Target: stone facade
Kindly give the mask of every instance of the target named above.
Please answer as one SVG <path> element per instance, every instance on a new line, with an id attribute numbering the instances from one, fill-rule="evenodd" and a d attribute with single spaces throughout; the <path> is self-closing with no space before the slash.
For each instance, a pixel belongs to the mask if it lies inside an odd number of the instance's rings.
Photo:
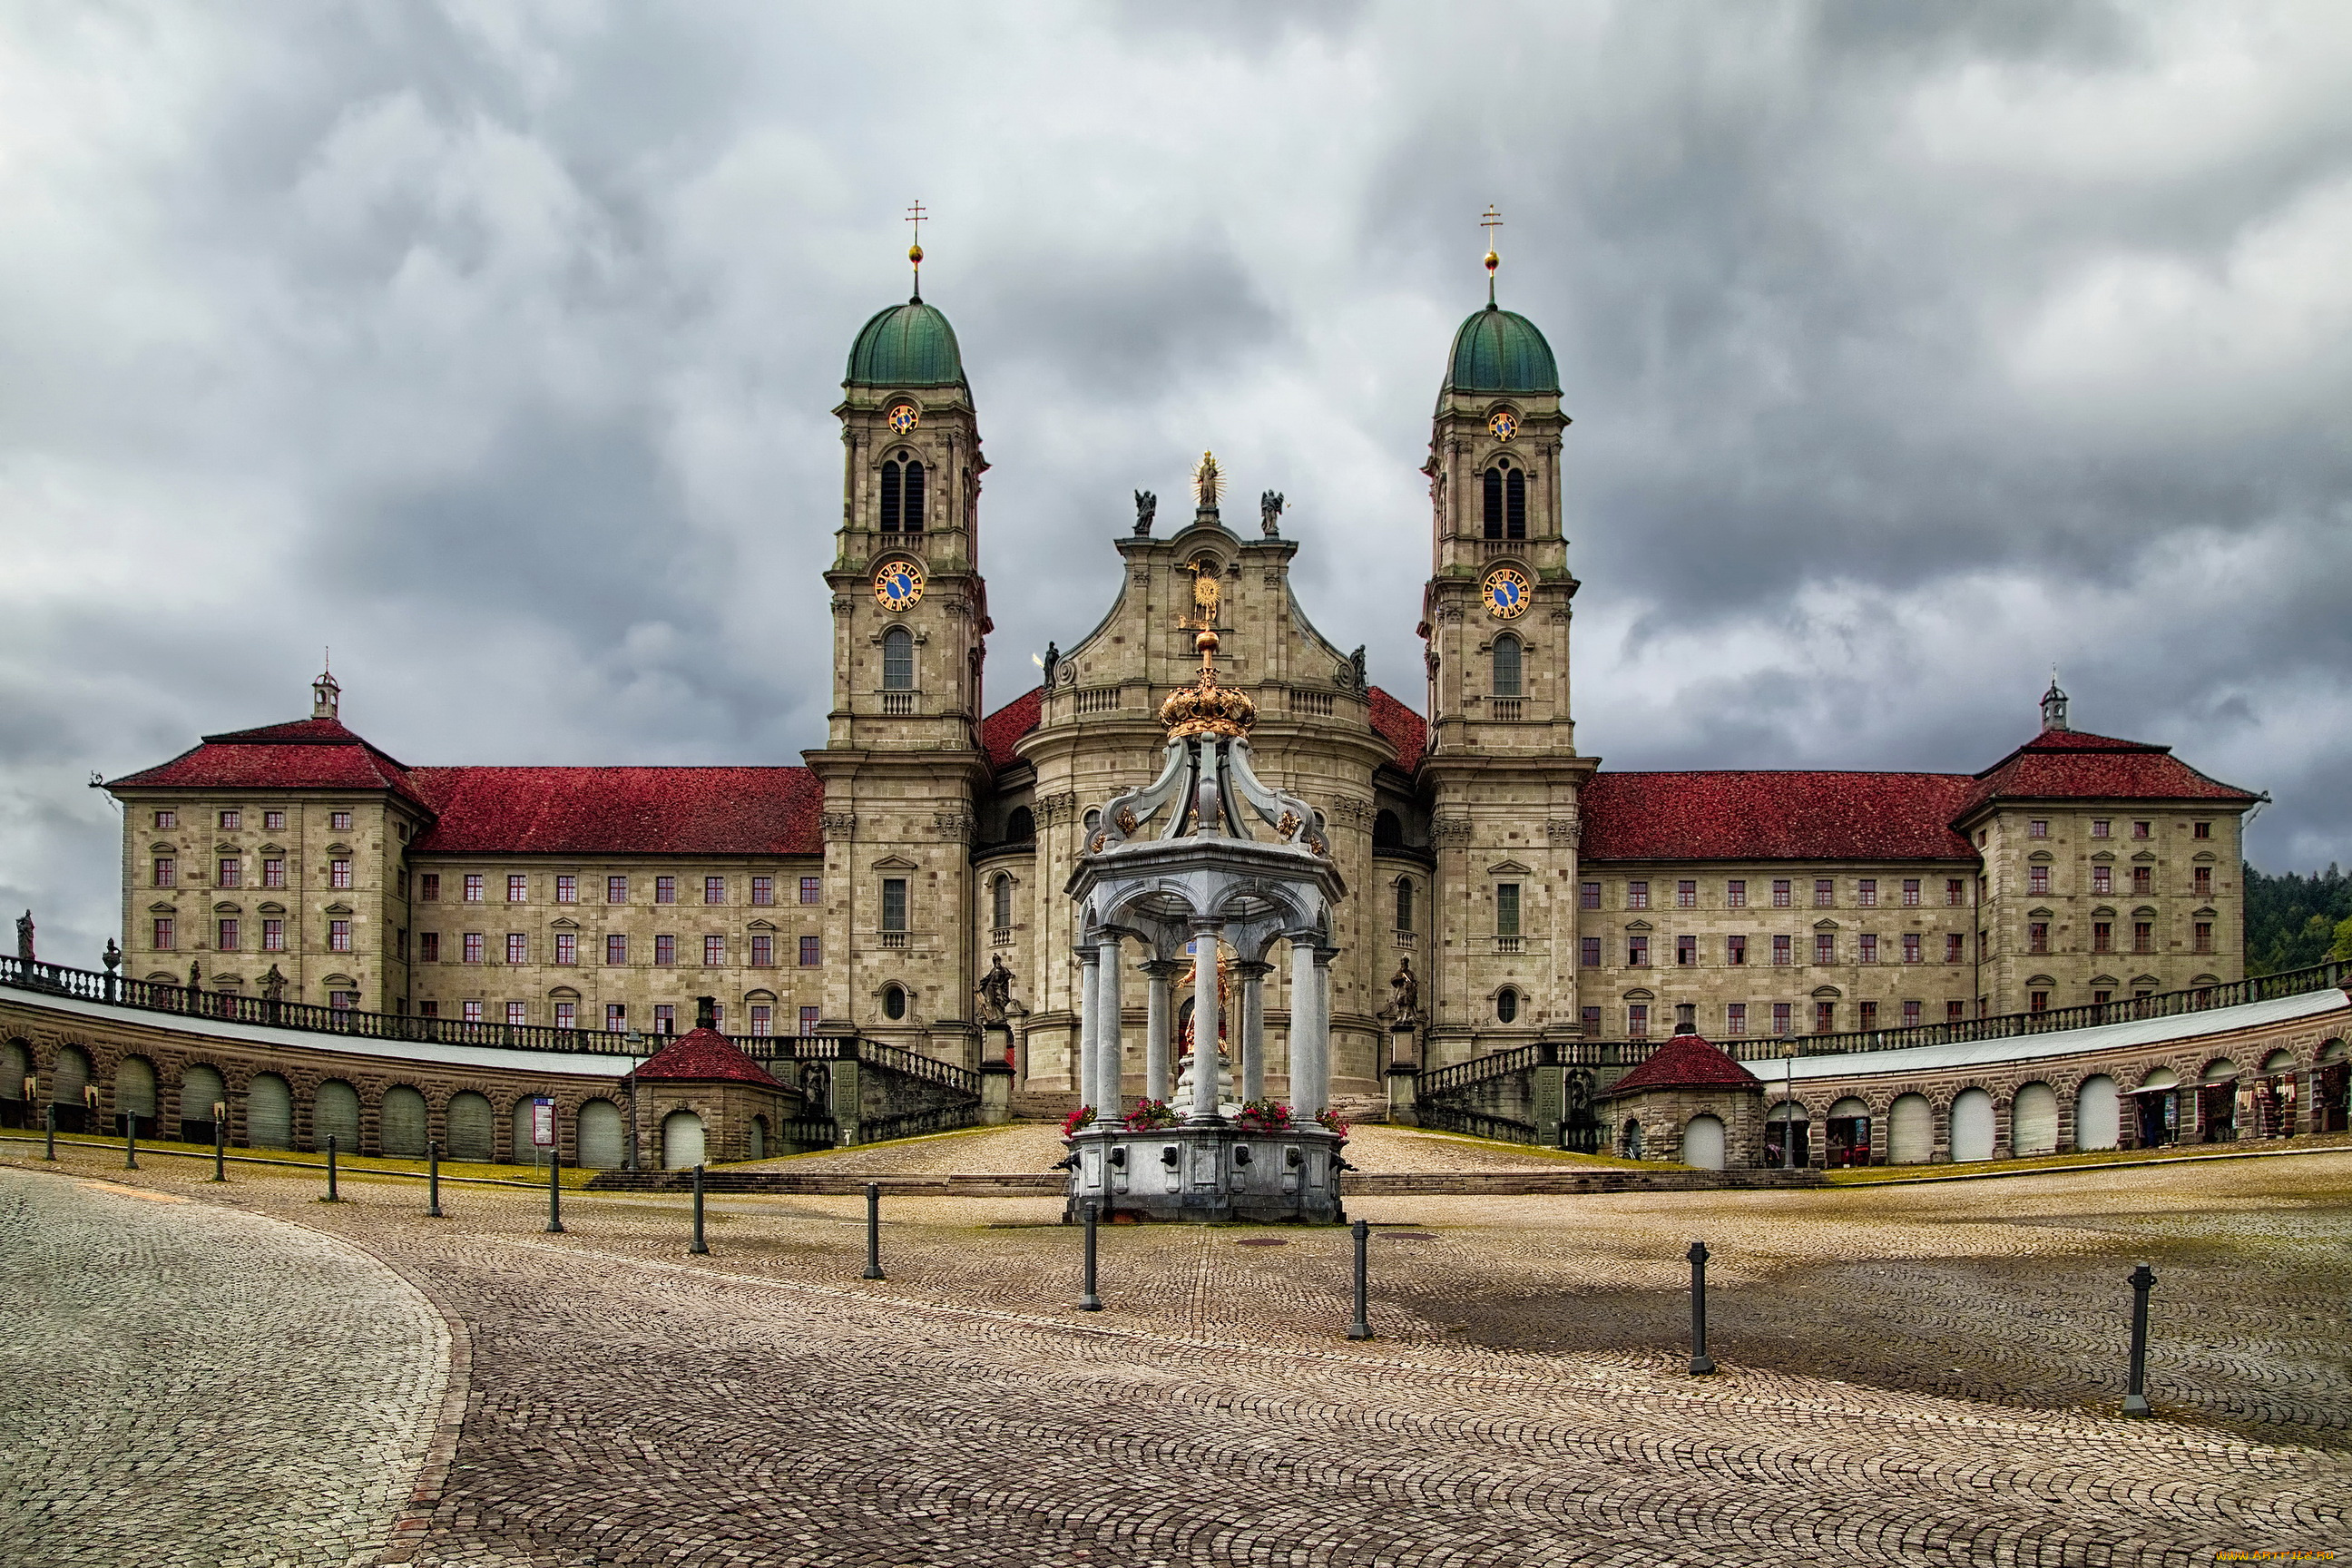
<path id="1" fill-rule="evenodd" d="M 1066 885 L 1088 831 L 1087 805 L 1154 769 L 1160 701 L 1191 675 L 1198 584 L 1214 583 L 1220 665 L 1257 703 L 1255 763 L 1268 786 L 1312 802 L 1349 894 L 1335 912 L 1330 999 L 1334 1091 L 1356 1112 L 1382 1100 L 1391 974 L 1409 957 L 1419 975 L 1420 1061 L 1436 1068 L 1541 1041 L 1657 1038 L 1685 1017 L 1718 1037 L 1884 1029 L 2231 981 L 2241 975 L 2239 817 L 2258 800 L 2146 746 L 2073 731 L 2054 686 L 2037 738 L 1980 774 L 1613 773 L 1577 748 L 1570 707 L 1571 573 L 1561 483 L 1573 453 L 1552 354 L 1531 322 L 1491 306 L 1465 321 L 1447 363 L 1428 446 L 1432 567 L 1420 608 L 1424 714 L 1368 682 L 1362 661 L 1318 632 L 1291 584 L 1296 556 L 1329 538 L 1319 521 L 1288 533 L 1278 497 L 1237 527 L 1233 497 L 1202 496 L 1170 526 L 1108 521 L 1095 546 L 1119 557 L 1119 588 L 1098 620 L 1049 657 L 1043 684 L 992 710 L 982 693 L 990 625 L 979 521 L 982 458 L 976 402 L 945 316 L 916 300 L 878 313 L 857 336 L 842 401 L 843 521 L 822 578 L 834 629 L 827 740 L 798 766 L 724 769 L 408 767 L 341 727 L 337 688 L 322 677 L 311 721 L 234 733 L 110 785 L 122 804 L 125 973 L 255 994 L 275 963 L 292 1000 L 588 1029 L 684 1030 L 694 994 L 719 996 L 726 1032 L 853 1034 L 973 1067 L 982 1054 L 973 989 L 995 956 L 1014 973 L 1014 1054 L 1024 1094 L 1070 1093 L 1082 1010 Z M 1286 1092 L 1289 965 L 1277 960 L 1264 989 L 1268 1086 Z"/>

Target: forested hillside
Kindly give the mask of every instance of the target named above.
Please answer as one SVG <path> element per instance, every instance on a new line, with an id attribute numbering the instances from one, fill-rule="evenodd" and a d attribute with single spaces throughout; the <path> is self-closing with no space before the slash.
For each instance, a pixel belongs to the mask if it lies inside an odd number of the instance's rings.
<path id="1" fill-rule="evenodd" d="M 2324 873 L 2268 875 L 2248 864 L 2244 868 L 2245 909 L 2245 948 L 2248 974 L 2263 974 L 2315 964 L 2330 956 L 2352 957 L 2352 879 L 2332 863 Z"/>

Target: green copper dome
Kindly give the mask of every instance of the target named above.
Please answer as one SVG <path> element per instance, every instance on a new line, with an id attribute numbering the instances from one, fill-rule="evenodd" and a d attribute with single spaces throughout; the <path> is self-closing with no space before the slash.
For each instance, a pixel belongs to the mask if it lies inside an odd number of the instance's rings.
<path id="1" fill-rule="evenodd" d="M 858 333 L 849 356 L 845 384 L 888 387 L 959 385 L 965 383 L 956 335 L 943 314 L 917 298 L 872 316 Z"/>
<path id="2" fill-rule="evenodd" d="M 1454 341 L 1444 391 L 1476 393 L 1559 394 L 1559 384 L 1554 354 L 1540 331 L 1524 317 L 1491 304 L 1465 320 Z"/>

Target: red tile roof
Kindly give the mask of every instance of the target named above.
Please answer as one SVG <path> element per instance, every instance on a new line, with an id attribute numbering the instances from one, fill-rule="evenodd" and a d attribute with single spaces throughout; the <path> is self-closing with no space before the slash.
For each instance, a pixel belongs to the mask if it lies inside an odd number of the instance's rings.
<path id="1" fill-rule="evenodd" d="M 2046 729 L 1997 763 L 1975 775 L 1977 785 L 1958 815 L 1967 815 L 1996 800 L 2044 800 L 2091 799 L 2210 801 L 2252 805 L 2260 796 L 2214 780 L 2170 756 L 2170 748 L 2072 731 Z"/>
<path id="2" fill-rule="evenodd" d="M 1581 792 L 1580 858 L 1585 860 L 1963 860 L 1974 858 L 1974 849 L 1950 825 L 1974 787 L 1968 775 L 1931 773 L 1754 771 L 1651 773 L 1602 771 Z"/>
<path id="3" fill-rule="evenodd" d="M 108 788 L 264 789 L 312 788 L 390 791 L 418 801 L 407 767 L 332 719 L 313 719 L 205 736 L 200 745 L 163 764 L 110 782 Z"/>
<path id="4" fill-rule="evenodd" d="M 473 766 L 415 768 L 409 775 L 439 818 L 415 843 L 424 853 L 822 854 L 822 784 L 809 768 L 742 766 L 616 767 Z"/>
<path id="5" fill-rule="evenodd" d="M 1396 749 L 1400 764 L 1409 772 L 1417 765 L 1426 747 L 1426 725 L 1420 715 L 1376 685 L 1368 689 L 1372 728 Z"/>
<path id="6" fill-rule="evenodd" d="M 780 1089 L 782 1085 L 722 1035 L 712 1029 L 698 1027 L 671 1041 L 635 1070 L 634 1077 L 643 1080 L 691 1081 L 737 1081 Z"/>
<path id="7" fill-rule="evenodd" d="M 1039 725 L 1044 692 L 1042 686 L 1031 689 L 984 719 L 981 726 L 982 745 L 992 768 L 1003 769 L 1018 760 L 1014 748 L 1018 741 Z"/>
<path id="8" fill-rule="evenodd" d="M 1701 1087 L 1760 1088 L 1760 1079 L 1711 1043 L 1694 1034 L 1678 1034 L 1605 1091 L 1611 1097 L 1648 1089 Z"/>

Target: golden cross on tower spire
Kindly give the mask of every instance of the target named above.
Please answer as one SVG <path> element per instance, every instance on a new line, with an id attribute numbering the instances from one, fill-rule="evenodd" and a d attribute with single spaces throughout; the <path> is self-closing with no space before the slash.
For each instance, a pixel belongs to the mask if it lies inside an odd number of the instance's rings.
<path id="1" fill-rule="evenodd" d="M 1499 258 L 1493 245 L 1493 231 L 1504 226 L 1496 206 L 1491 203 L 1480 221 L 1482 228 L 1487 231 L 1488 249 L 1484 258 L 1484 264 L 1489 275 L 1489 305 L 1495 304 L 1495 276 L 1499 264 Z"/>
<path id="2" fill-rule="evenodd" d="M 914 268 L 914 297 L 919 300 L 919 269 L 923 258 L 923 252 L 919 244 L 919 226 L 928 215 L 919 199 L 908 209 L 909 216 L 904 220 L 914 225 L 914 242 L 910 245 L 908 258 Z"/>

